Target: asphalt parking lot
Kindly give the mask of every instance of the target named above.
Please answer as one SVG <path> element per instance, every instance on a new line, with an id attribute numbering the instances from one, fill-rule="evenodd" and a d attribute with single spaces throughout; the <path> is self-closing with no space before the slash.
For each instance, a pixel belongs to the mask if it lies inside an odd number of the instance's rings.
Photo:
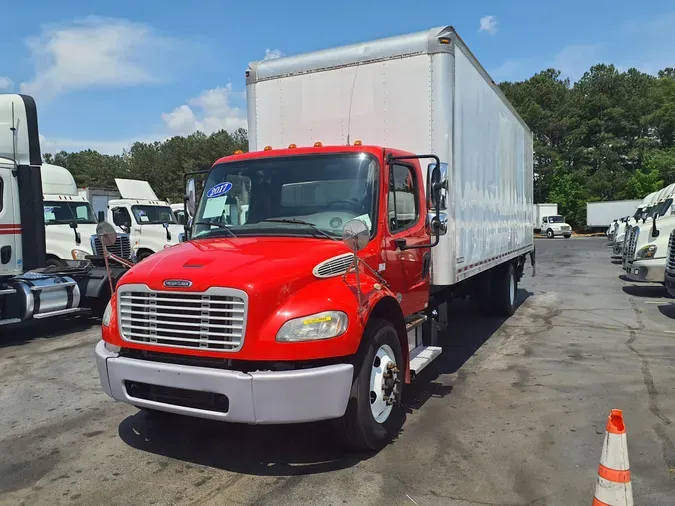
<path id="1" fill-rule="evenodd" d="M 580 505 L 592 502 L 606 418 L 612 407 L 624 410 L 636 505 L 673 505 L 675 498 L 675 308 L 662 286 L 632 283 L 620 279 L 620 267 L 611 263 L 605 238 L 537 239 L 537 276 L 532 278 L 529 266 L 520 287 L 521 306 L 509 321 L 479 318 L 463 300 L 453 305 L 451 324 L 444 337 L 444 351 L 435 367 L 406 392 L 407 420 L 398 439 L 374 455 L 348 454 L 335 445 L 325 424 L 279 427 L 227 425 L 177 417 L 161 425 L 129 406 L 114 402 L 101 391 L 92 352 L 100 333 L 95 321 L 60 320 L 0 334 L 0 505 L 274 504 L 349 505 Z"/>

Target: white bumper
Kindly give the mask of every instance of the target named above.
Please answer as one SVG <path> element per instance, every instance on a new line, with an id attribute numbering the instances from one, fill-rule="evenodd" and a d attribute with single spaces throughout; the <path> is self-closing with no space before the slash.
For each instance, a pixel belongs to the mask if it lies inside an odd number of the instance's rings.
<path id="1" fill-rule="evenodd" d="M 114 399 L 137 406 L 191 416 L 224 421 L 257 424 L 292 423 L 307 422 L 341 417 L 345 412 L 349 398 L 353 376 L 353 364 L 342 364 L 287 371 L 262 371 L 246 373 L 237 371 L 159 362 L 122 357 L 105 349 L 103 341 L 99 341 L 95 350 L 97 365 L 103 390 Z M 194 407 L 198 400 L 214 403 L 207 406 Z"/>
<path id="2" fill-rule="evenodd" d="M 629 279 L 635 281 L 654 282 L 663 283 L 664 279 L 666 260 L 664 257 L 659 259 L 651 259 L 635 261 L 625 267 L 626 274 Z"/>

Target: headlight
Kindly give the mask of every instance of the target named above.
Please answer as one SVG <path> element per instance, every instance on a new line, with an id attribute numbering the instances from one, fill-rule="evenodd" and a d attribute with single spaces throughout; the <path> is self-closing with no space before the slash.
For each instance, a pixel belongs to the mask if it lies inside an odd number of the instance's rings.
<path id="1" fill-rule="evenodd" d="M 327 339 L 339 336 L 346 331 L 348 324 L 348 317 L 344 312 L 336 311 L 327 311 L 287 321 L 281 328 L 277 334 L 276 340 L 280 342 L 297 342 L 315 340 Z"/>
<path id="2" fill-rule="evenodd" d="M 642 248 L 637 252 L 636 257 L 636 258 L 640 259 L 645 258 L 652 258 L 654 257 L 657 250 L 657 246 L 655 245 L 649 245 Z"/>
<path id="3" fill-rule="evenodd" d="M 112 314 L 112 306 L 110 301 L 109 301 L 106 307 L 102 317 L 102 326 L 108 327 L 109 326 Z"/>
<path id="4" fill-rule="evenodd" d="M 89 252 L 77 249 L 72 249 L 71 253 L 73 260 L 85 260 L 86 255 L 87 256 L 92 254 Z"/>

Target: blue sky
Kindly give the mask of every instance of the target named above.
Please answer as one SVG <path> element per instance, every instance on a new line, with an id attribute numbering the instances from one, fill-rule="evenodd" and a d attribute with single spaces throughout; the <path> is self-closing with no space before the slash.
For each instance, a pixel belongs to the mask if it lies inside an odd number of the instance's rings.
<path id="1" fill-rule="evenodd" d="M 259 0 L 251 3 L 208 0 L 173 2 L 154 0 L 120 0 L 104 2 L 30 0 L 3 5 L 3 40 L 0 55 L 0 92 L 22 92 L 32 94 L 37 100 L 43 152 L 92 148 L 107 153 L 120 153 L 135 140 L 152 141 L 200 130 L 210 133 L 223 128 L 230 130 L 246 125 L 244 71 L 250 61 L 330 47 L 452 24 L 496 80 L 520 80 L 552 65 L 575 80 L 593 63 L 613 63 L 623 69 L 633 66 L 652 73 L 666 66 L 675 66 L 675 5 L 672 1 L 654 0 L 639 7 L 637 2 L 596 0 L 549 2 L 529 0 L 492 0 L 472 3 L 429 0 L 373 2 L 344 0 L 337 2 Z"/>

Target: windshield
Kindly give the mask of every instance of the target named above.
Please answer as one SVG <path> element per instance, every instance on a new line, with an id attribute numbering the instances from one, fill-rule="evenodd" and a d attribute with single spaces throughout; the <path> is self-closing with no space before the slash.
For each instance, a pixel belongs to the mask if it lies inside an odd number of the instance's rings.
<path id="1" fill-rule="evenodd" d="M 44 219 L 45 225 L 58 224 L 68 224 L 75 220 L 79 224 L 96 224 L 97 220 L 91 206 L 88 202 L 43 201 Z"/>
<path id="2" fill-rule="evenodd" d="M 564 220 L 562 216 L 553 216 L 549 217 L 549 223 L 564 223 Z"/>
<path id="3" fill-rule="evenodd" d="M 131 208 L 137 223 L 142 224 L 153 224 L 176 223 L 176 220 L 172 210 L 169 206 L 134 205 Z"/>
<path id="4" fill-rule="evenodd" d="M 311 155 L 277 158 L 266 158 L 216 165 L 209 174 L 194 222 L 194 237 L 223 233 L 222 227 L 226 227 L 237 236 L 244 235 L 298 235 L 320 237 L 327 235 L 337 238 L 341 236 L 344 225 L 352 218 L 362 219 L 373 232 L 378 174 L 378 163 L 374 158 L 364 153 L 346 154 Z M 265 221 L 276 219 L 296 220 L 296 224 Z M 316 226 L 316 231 L 309 224 Z"/>
<path id="5" fill-rule="evenodd" d="M 663 202 L 658 205 L 655 210 L 654 213 L 657 217 L 664 216 L 669 209 L 674 199 L 670 198 Z"/>

